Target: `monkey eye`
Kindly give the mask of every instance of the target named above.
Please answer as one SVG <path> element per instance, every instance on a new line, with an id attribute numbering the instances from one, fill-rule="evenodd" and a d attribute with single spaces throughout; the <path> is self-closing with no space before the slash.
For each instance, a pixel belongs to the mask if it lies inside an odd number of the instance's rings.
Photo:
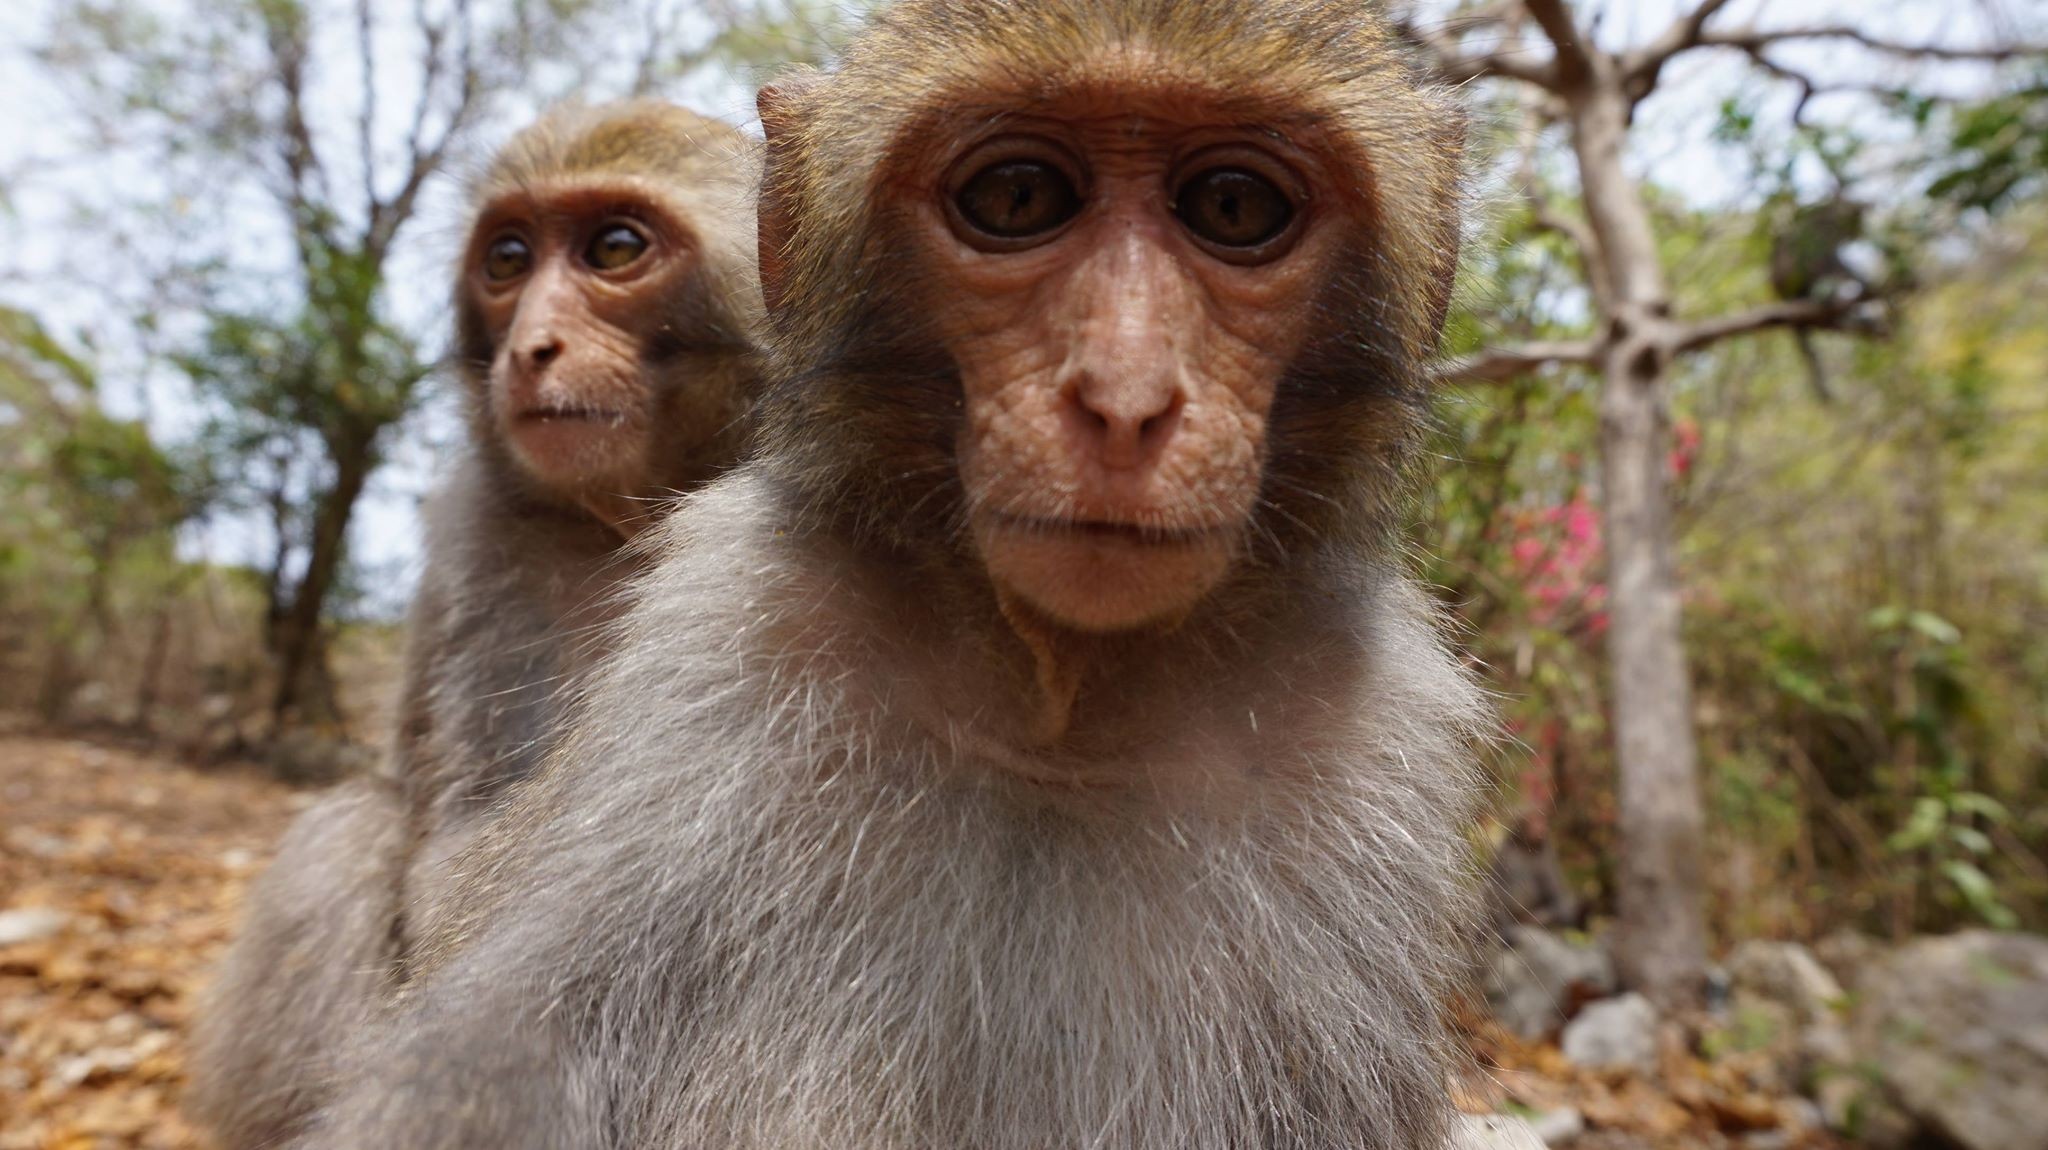
<path id="1" fill-rule="evenodd" d="M 1253 249 L 1283 233 L 1295 215 L 1295 207 L 1285 192 L 1264 176 L 1241 167 L 1216 167 L 1197 172 L 1181 185 L 1174 198 L 1173 213 L 1196 237 L 1218 246 L 1231 249 Z"/>
<path id="2" fill-rule="evenodd" d="M 584 254 L 585 261 L 590 267 L 600 270 L 617 270 L 633 263 L 650 247 L 649 242 L 640 232 L 625 224 L 612 224 L 601 230 L 591 241 Z"/>
<path id="3" fill-rule="evenodd" d="M 956 194 L 954 201 L 961 217 L 975 229 L 998 240 L 1020 240 L 1045 235 L 1074 217 L 1080 209 L 1080 197 L 1069 177 L 1056 166 L 1039 160 L 1007 159 L 989 165 L 968 179 Z"/>
<path id="4" fill-rule="evenodd" d="M 494 240 L 486 250 L 482 266 L 485 277 L 491 282 L 500 283 L 514 279 L 526 273 L 532 265 L 532 250 L 526 241 L 515 235 L 505 235 Z"/>

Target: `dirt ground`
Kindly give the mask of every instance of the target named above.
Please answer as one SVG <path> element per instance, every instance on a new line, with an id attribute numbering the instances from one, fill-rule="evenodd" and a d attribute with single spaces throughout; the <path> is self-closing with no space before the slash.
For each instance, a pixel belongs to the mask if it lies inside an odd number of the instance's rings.
<path id="1" fill-rule="evenodd" d="M 111 744 L 0 729 L 0 1150 L 185 1150 L 206 1144 L 176 1109 L 183 1078 L 183 1039 L 198 988 L 230 935 L 240 899 L 285 825 L 312 798 L 244 766 L 199 767 Z M 1476 1018 L 1467 1024 L 1481 1066 L 1463 1091 L 1466 1108 L 1538 1115 L 1569 1108 L 1581 1114 L 1590 1131 L 1571 1145 L 1578 1150 L 1791 1150 L 1841 1145 L 1799 1124 L 1790 1101 L 1755 1086 L 1766 1065 L 1739 1056 L 1704 1062 L 1678 1044 L 1668 1050 L 1656 1081 L 1578 1071 L 1548 1043 L 1519 1043 Z M 9 944 L 9 930 L 36 936 Z"/>
<path id="2" fill-rule="evenodd" d="M 0 1150 L 95 1150 L 106 1146 L 177 1150 L 205 1145 L 175 1109 L 183 1075 L 182 1041 L 196 990 L 229 935 L 240 896 L 286 822 L 309 798 L 245 768 L 196 769 L 145 754 L 74 740 L 0 734 L 0 910 L 18 925 L 37 917 L 55 932 L 0 948 Z"/>

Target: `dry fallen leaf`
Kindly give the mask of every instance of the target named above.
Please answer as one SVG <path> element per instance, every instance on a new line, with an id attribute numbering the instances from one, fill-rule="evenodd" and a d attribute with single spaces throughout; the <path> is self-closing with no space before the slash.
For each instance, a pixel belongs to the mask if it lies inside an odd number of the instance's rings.
<path id="1" fill-rule="evenodd" d="M 177 1110 L 192 999 L 228 938 L 243 891 L 306 796 L 246 768 L 201 768 L 146 753 L 58 738 L 0 734 L 0 794 L 6 797 L 7 824 L 0 836 L 0 913 L 26 909 L 62 917 L 61 926 L 0 947 L 0 1150 L 201 1150 L 206 1143 Z M 1584 1071 L 1565 1060 L 1553 1044 L 1522 1042 L 1468 1009 L 1460 1016 L 1479 1070 L 1459 1087 L 1465 1109 L 1545 1113 L 1576 1109 L 1590 1127 L 1582 1146 L 1639 1150 L 1736 1150 L 1744 1132 L 1787 1131 L 1779 1146 L 1818 1149 L 1839 1146 L 1814 1132 L 1793 1130 L 1794 1106 L 1755 1085 L 1772 1077 L 1750 1057 L 1709 1063 L 1682 1051 L 1667 1051 L 1659 1081 Z"/>

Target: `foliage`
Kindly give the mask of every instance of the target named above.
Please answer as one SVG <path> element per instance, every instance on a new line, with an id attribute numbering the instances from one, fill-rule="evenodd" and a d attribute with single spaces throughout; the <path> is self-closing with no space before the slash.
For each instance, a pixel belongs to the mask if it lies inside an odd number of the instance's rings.
<path id="1" fill-rule="evenodd" d="M 236 0 L 171 4 L 133 0 L 63 0 L 42 55 L 52 75 L 77 93 L 108 139 L 123 142 L 161 175 L 139 218 L 177 220 L 192 250 L 174 257 L 164 278 L 178 287 L 182 329 L 198 335 L 171 353 L 212 415 L 204 443 L 220 459 L 232 506 L 266 508 L 275 546 L 266 574 L 265 634 L 277 666 L 274 710 L 279 721 L 335 719 L 327 657 L 330 598 L 344 580 L 348 533 L 356 504 L 395 432 L 420 402 L 432 357 L 396 318 L 389 297 L 394 247 L 418 213 L 424 191 L 464 156 L 471 135 L 507 96 L 534 88 L 533 71 L 557 63 L 572 78 L 597 37 L 593 27 L 617 6 L 598 0 L 530 0 L 478 10 L 462 0 L 400 6 L 321 0 Z M 289 254 L 284 264 L 254 258 L 251 248 Z"/>
<path id="2" fill-rule="evenodd" d="M 2048 177 L 2048 72 L 2013 90 L 1980 102 L 1946 108 L 1924 98 L 1909 98 L 1908 105 L 1916 123 L 1924 129 L 1938 122 L 1946 129 L 1948 154 L 1937 166 L 1927 194 L 1963 207 L 1989 211 L 1999 209 L 2025 197 Z"/>
<path id="3" fill-rule="evenodd" d="M 2031 202 L 1959 247 L 1918 250 L 1924 284 L 1892 343 L 1822 345 L 1838 383 L 1832 403 L 1815 402 L 1790 339 L 1730 348 L 1688 368 L 1678 381 L 1669 472 L 1680 508 L 1688 631 L 1709 799 L 1714 922 L 1722 937 L 1820 933 L 1845 924 L 1892 933 L 1965 924 L 2048 927 L 2048 660 L 2037 638 L 2048 624 L 2048 501 L 2038 461 L 2048 457 L 2048 341 L 2037 303 L 2048 290 L 2048 208 Z M 1547 816 L 1572 874 L 1611 913 L 1614 806 L 1603 659 L 1598 515 L 1586 499 L 1598 421 L 1583 377 L 1556 370 L 1467 393 L 1446 408 L 1434 514 L 1416 538 L 1465 620 L 1519 743 L 1505 768 L 1519 809 Z M 1758 228 L 1746 213 L 1666 213 L 1667 243 L 1682 253 L 1687 295 L 1713 299 L 1756 291 Z M 1495 242 L 1472 244 L 1467 273 L 1524 301 L 1551 251 L 1512 214 Z M 1573 327 L 1523 315 L 1518 337 L 1563 338 Z M 1479 289 L 1468 306 L 1490 308 L 1494 291 Z"/>
<path id="4" fill-rule="evenodd" d="M 692 62 L 712 61 L 743 74 L 767 72 L 794 63 L 820 65 L 830 60 L 856 25 L 861 10 L 875 6 L 871 0 L 860 0 L 852 5 L 821 0 L 766 0 L 751 7 L 730 6 L 720 13 L 721 28 L 702 52 L 692 57 Z"/>
<path id="5" fill-rule="evenodd" d="M 11 681 L 53 718 L 69 709 L 81 666 L 95 653 L 106 654 L 124 639 L 123 615 L 160 612 L 190 578 L 174 551 L 176 530 L 205 507 L 210 487 L 204 462 L 163 450 L 140 420 L 115 417 L 100 407 L 95 370 L 27 314 L 0 308 L 0 493 L 0 634 L 9 657 L 0 664 L 0 681 Z M 145 668 L 136 710 L 146 712 L 157 668 Z"/>

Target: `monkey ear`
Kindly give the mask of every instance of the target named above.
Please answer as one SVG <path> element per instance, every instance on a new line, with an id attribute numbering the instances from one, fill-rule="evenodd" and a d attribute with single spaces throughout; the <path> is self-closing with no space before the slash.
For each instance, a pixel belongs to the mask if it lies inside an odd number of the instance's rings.
<path id="1" fill-rule="evenodd" d="M 821 82 L 822 77 L 812 70 L 796 70 L 761 88 L 757 94 L 757 110 L 766 137 L 757 214 L 757 258 L 764 303 L 771 314 L 778 309 L 787 287 L 787 246 L 792 238 L 797 207 L 791 179 L 802 118 L 803 94 Z"/>

